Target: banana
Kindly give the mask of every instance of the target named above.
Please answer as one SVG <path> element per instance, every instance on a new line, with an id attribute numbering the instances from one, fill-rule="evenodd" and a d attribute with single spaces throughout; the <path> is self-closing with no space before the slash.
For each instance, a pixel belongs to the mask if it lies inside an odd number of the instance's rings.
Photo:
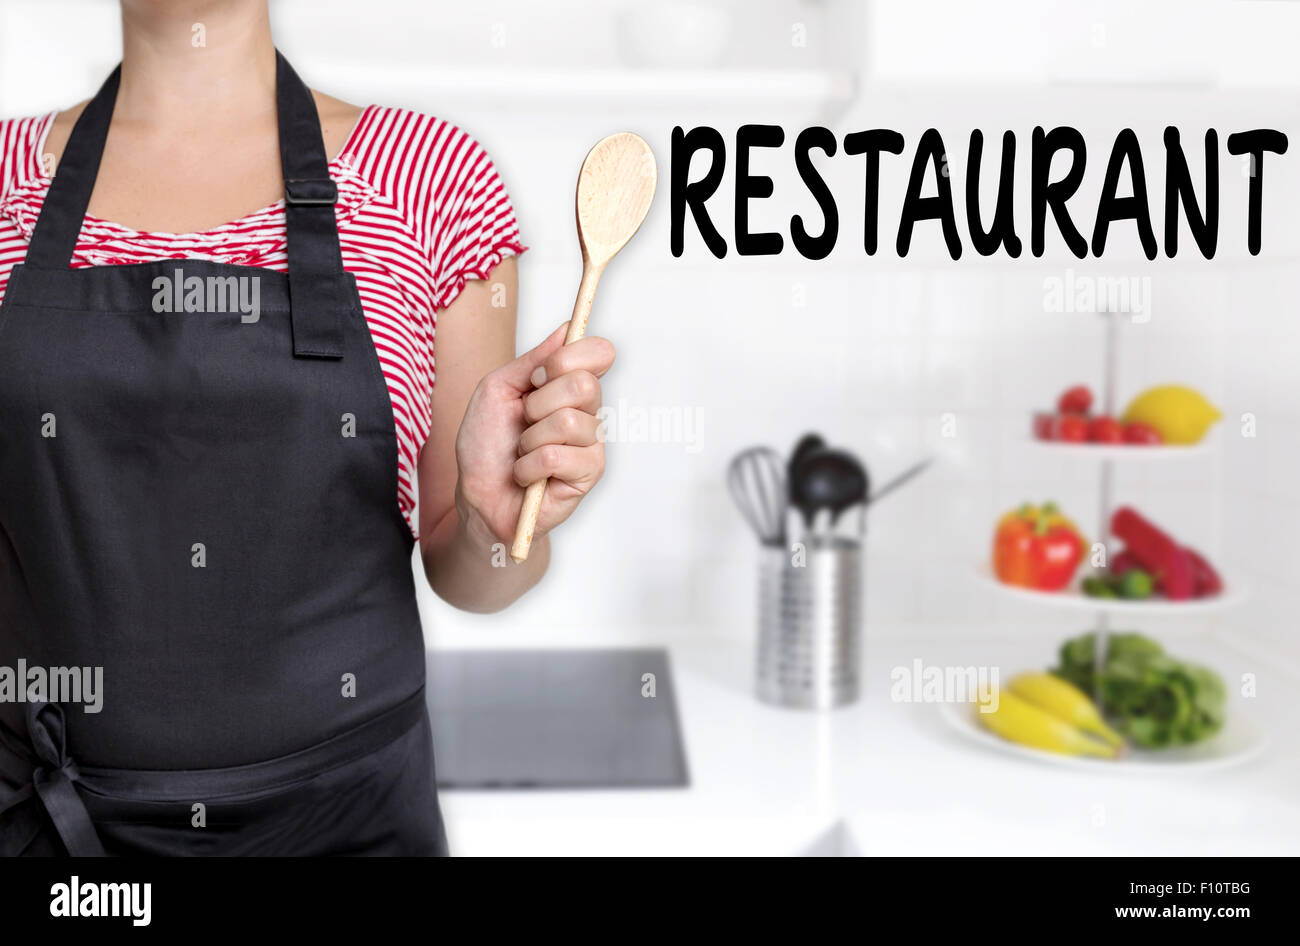
<path id="1" fill-rule="evenodd" d="M 1118 748 L 1123 745 L 1123 740 L 1116 732 L 1106 725 L 1096 707 L 1086 694 L 1069 682 L 1050 673 L 1038 672 L 1024 672 L 1012 678 L 1007 687 L 1015 694 L 1037 707 L 1087 733 L 1097 736 L 1111 746 Z"/>
<path id="2" fill-rule="evenodd" d="M 983 705 L 976 714 L 981 723 L 997 734 L 1011 741 L 1039 749 L 1071 755 L 1087 755 L 1113 759 L 1119 750 L 1086 734 L 1046 711 L 1037 707 L 1006 689 L 1001 689 L 998 695 L 997 710 L 983 713 Z"/>

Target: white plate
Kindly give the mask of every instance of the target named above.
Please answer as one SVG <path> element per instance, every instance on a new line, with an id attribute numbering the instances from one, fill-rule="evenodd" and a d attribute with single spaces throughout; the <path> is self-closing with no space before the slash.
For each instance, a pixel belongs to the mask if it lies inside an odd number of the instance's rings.
<path id="1" fill-rule="evenodd" d="M 1167 774 L 1195 769 L 1199 771 L 1222 768 L 1240 764 L 1258 755 L 1270 741 L 1263 730 L 1236 708 L 1230 707 L 1223 729 L 1211 739 L 1191 745 L 1163 750 L 1142 750 L 1129 747 L 1124 757 L 1114 760 L 1049 752 L 1011 742 L 986 729 L 977 719 L 978 705 L 973 703 L 942 703 L 939 711 L 950 727 L 968 739 L 989 749 L 1051 764 L 1094 771 L 1109 771 L 1133 774 Z"/>
<path id="2" fill-rule="evenodd" d="M 989 586 L 1005 595 L 1033 603 L 1078 611 L 1162 617 L 1189 616 L 1213 612 L 1238 605 L 1245 597 L 1245 590 L 1237 583 L 1224 580 L 1225 590 L 1214 596 L 1177 601 L 1172 601 L 1158 595 L 1141 600 L 1094 597 L 1082 594 L 1077 577 L 1074 586 L 1057 592 L 1036 590 L 1005 584 L 997 579 L 986 562 L 977 568 L 977 578 L 982 585 Z"/>
<path id="3" fill-rule="evenodd" d="M 1023 440 L 1035 448 L 1064 457 L 1099 460 L 1150 461 L 1185 459 L 1207 455 L 1212 448 L 1214 441 L 1205 441 L 1191 445 L 1147 445 L 1090 443 L 1084 442 L 1046 441 L 1027 437 Z"/>

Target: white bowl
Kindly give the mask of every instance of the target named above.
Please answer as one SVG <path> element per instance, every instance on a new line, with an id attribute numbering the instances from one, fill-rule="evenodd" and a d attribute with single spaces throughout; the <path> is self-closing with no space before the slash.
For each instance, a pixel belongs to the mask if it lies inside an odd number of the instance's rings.
<path id="1" fill-rule="evenodd" d="M 938 705 L 940 714 L 949 726 L 972 743 L 993 751 L 1047 764 L 1093 771 L 1132 775 L 1179 774 L 1193 769 L 1202 770 L 1226 768 L 1250 761 L 1268 746 L 1269 738 L 1260 725 L 1230 705 L 1223 729 L 1213 737 L 1195 744 L 1158 750 L 1143 750 L 1130 747 L 1120 760 L 1060 754 L 1017 744 L 992 733 L 978 721 L 978 706 L 972 703 L 946 703 Z"/>

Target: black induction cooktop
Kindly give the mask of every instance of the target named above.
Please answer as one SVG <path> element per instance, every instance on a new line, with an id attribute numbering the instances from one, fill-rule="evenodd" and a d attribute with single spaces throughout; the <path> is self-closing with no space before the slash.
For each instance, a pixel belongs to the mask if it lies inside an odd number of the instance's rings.
<path id="1" fill-rule="evenodd" d="M 660 649 L 550 649 L 542 650 L 445 650 L 428 653 L 427 701 L 433 729 L 438 783 L 443 789 L 483 789 L 641 787 L 680 787 L 688 785 L 687 766 L 667 651 Z"/>

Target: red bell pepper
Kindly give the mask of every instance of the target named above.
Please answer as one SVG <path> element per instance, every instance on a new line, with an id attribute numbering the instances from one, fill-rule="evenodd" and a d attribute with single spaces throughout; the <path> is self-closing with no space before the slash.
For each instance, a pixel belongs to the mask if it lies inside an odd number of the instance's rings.
<path id="1" fill-rule="evenodd" d="M 1056 591 L 1064 588 L 1070 581 L 1084 555 L 1084 541 L 1074 524 L 1060 513 L 1055 504 L 1049 503 L 1039 507 L 1026 504 L 1002 517 L 995 532 L 993 552 L 994 571 L 999 580 L 1008 584 L 1040 590 Z"/>

